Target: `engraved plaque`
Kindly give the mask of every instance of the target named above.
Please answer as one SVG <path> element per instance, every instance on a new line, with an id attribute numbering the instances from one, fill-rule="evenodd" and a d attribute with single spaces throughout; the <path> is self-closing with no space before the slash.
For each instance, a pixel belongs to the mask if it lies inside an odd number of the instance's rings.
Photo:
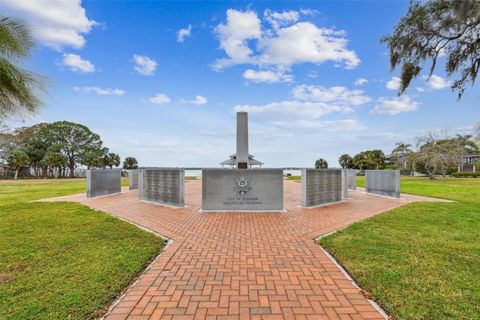
<path id="1" fill-rule="evenodd" d="M 372 193 L 384 196 L 400 198 L 400 170 L 365 170 L 365 189 L 367 193 Z"/>
<path id="2" fill-rule="evenodd" d="M 104 195 L 112 194 L 121 192 L 121 169 L 96 169 L 94 170 L 87 170 L 86 180 L 87 184 L 87 197 L 94 197 Z"/>
<path id="3" fill-rule="evenodd" d="M 356 190 L 356 179 L 357 173 L 356 169 L 348 169 L 346 170 L 347 178 L 347 185 L 348 189 L 352 190 Z"/>
<path id="4" fill-rule="evenodd" d="M 246 170 L 232 169 L 204 169 L 202 172 L 202 210 L 207 211 L 279 211 L 283 210 L 283 170 L 279 169 L 250 169 Z"/>
<path id="5" fill-rule="evenodd" d="M 129 170 L 128 172 L 129 190 L 139 189 L 138 188 L 138 180 L 139 170 L 135 170 L 137 169 L 133 170 Z"/>
<path id="6" fill-rule="evenodd" d="M 142 169 L 140 181 L 139 191 L 140 199 L 147 201 L 171 206 L 180 207 L 184 207 L 184 170 L 180 169 Z"/>
<path id="7" fill-rule="evenodd" d="M 343 199 L 344 180 L 344 176 L 342 173 L 342 169 L 302 169 L 302 207 L 308 207 L 317 206 L 340 201 Z"/>

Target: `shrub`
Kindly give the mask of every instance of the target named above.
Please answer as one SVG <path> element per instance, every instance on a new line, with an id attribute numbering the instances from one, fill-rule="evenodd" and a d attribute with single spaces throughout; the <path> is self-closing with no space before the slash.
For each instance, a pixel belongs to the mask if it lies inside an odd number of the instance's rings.
<path id="1" fill-rule="evenodd" d="M 480 178 L 480 172 L 457 172 L 452 174 L 453 177 L 462 178 Z"/>
<path id="2" fill-rule="evenodd" d="M 403 176 L 411 176 L 412 172 L 413 171 L 409 169 L 405 169 L 403 168 L 401 169 L 400 170 L 400 174 Z"/>

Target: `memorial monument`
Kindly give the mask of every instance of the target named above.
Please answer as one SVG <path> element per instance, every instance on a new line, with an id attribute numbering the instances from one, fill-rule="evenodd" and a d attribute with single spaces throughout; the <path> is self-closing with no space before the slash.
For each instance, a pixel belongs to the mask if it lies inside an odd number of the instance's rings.
<path id="1" fill-rule="evenodd" d="M 113 194 L 121 192 L 121 169 L 93 169 L 91 170 L 87 170 L 86 177 L 86 193 L 88 198 L 106 195 Z"/>
<path id="2" fill-rule="evenodd" d="M 383 196 L 398 198 L 400 197 L 400 170 L 365 170 L 365 190 L 367 193 L 371 193 Z"/>
<path id="3" fill-rule="evenodd" d="M 255 160 L 253 155 L 249 154 L 248 131 L 248 112 L 237 112 L 236 143 L 236 153 L 231 155 L 230 154 L 230 159 L 226 160 L 221 163 L 222 167 L 226 165 L 239 169 L 247 169 L 252 168 L 252 166 L 261 166 L 264 164 L 262 162 Z"/>
<path id="4" fill-rule="evenodd" d="M 184 207 L 184 170 L 176 168 L 145 168 L 140 170 L 138 180 L 139 197 L 142 201 L 172 207 Z"/>
<path id="5" fill-rule="evenodd" d="M 230 169 L 202 169 L 202 210 L 207 211 L 279 211 L 283 210 L 283 169 L 271 169 L 251 168 L 254 166 L 261 166 L 263 163 L 254 159 L 253 155 L 249 154 L 248 131 L 248 114 L 245 112 L 237 112 L 236 154 L 231 155 L 229 159 L 221 163 L 222 167 L 226 165 L 230 166 Z"/>
<path id="6" fill-rule="evenodd" d="M 345 174 L 343 169 L 302 169 L 302 177 L 301 182 L 302 186 L 301 197 L 301 207 L 314 207 L 341 202 L 346 196 L 347 190 L 345 180 Z"/>

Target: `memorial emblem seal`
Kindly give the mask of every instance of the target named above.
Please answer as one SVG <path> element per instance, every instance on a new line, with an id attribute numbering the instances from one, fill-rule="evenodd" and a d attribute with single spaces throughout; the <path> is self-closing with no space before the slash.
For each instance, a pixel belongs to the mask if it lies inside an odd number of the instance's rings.
<path id="1" fill-rule="evenodd" d="M 235 180 L 234 185 L 234 190 L 242 196 L 244 196 L 247 192 L 251 190 L 252 188 L 250 185 L 250 180 L 243 176 L 240 176 L 239 178 Z"/>

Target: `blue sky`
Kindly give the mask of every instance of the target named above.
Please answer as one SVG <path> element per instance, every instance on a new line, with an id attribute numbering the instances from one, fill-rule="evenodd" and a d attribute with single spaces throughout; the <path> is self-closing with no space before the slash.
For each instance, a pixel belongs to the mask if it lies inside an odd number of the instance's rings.
<path id="1" fill-rule="evenodd" d="M 3 12 L 22 17 L 33 29 L 38 45 L 24 66 L 49 77 L 48 95 L 40 114 L 22 125 L 45 121 L 67 120 L 82 123 L 101 135 L 106 145 L 122 157 L 135 156 L 142 166 L 216 166 L 235 150 L 235 110 L 250 111 L 250 152 L 269 167 L 292 166 L 312 166 L 316 158 L 325 157 L 331 166 L 338 166 L 338 157 L 343 153 L 354 154 L 362 150 L 379 148 L 388 153 L 399 140 L 415 144 L 415 137 L 428 131 L 447 128 L 453 133 L 468 133 L 474 123 L 480 121 L 479 85 L 468 89 L 461 101 L 449 90 L 447 78 L 440 67 L 429 82 L 420 76 L 402 98 L 396 95 L 398 70 L 390 73 L 387 48 L 378 39 L 390 32 L 408 7 L 408 1 L 228 2 L 197 2 L 39 1 L 6 0 L 1 4 Z M 11 125 L 18 126 L 23 124 L 12 120 Z"/>

